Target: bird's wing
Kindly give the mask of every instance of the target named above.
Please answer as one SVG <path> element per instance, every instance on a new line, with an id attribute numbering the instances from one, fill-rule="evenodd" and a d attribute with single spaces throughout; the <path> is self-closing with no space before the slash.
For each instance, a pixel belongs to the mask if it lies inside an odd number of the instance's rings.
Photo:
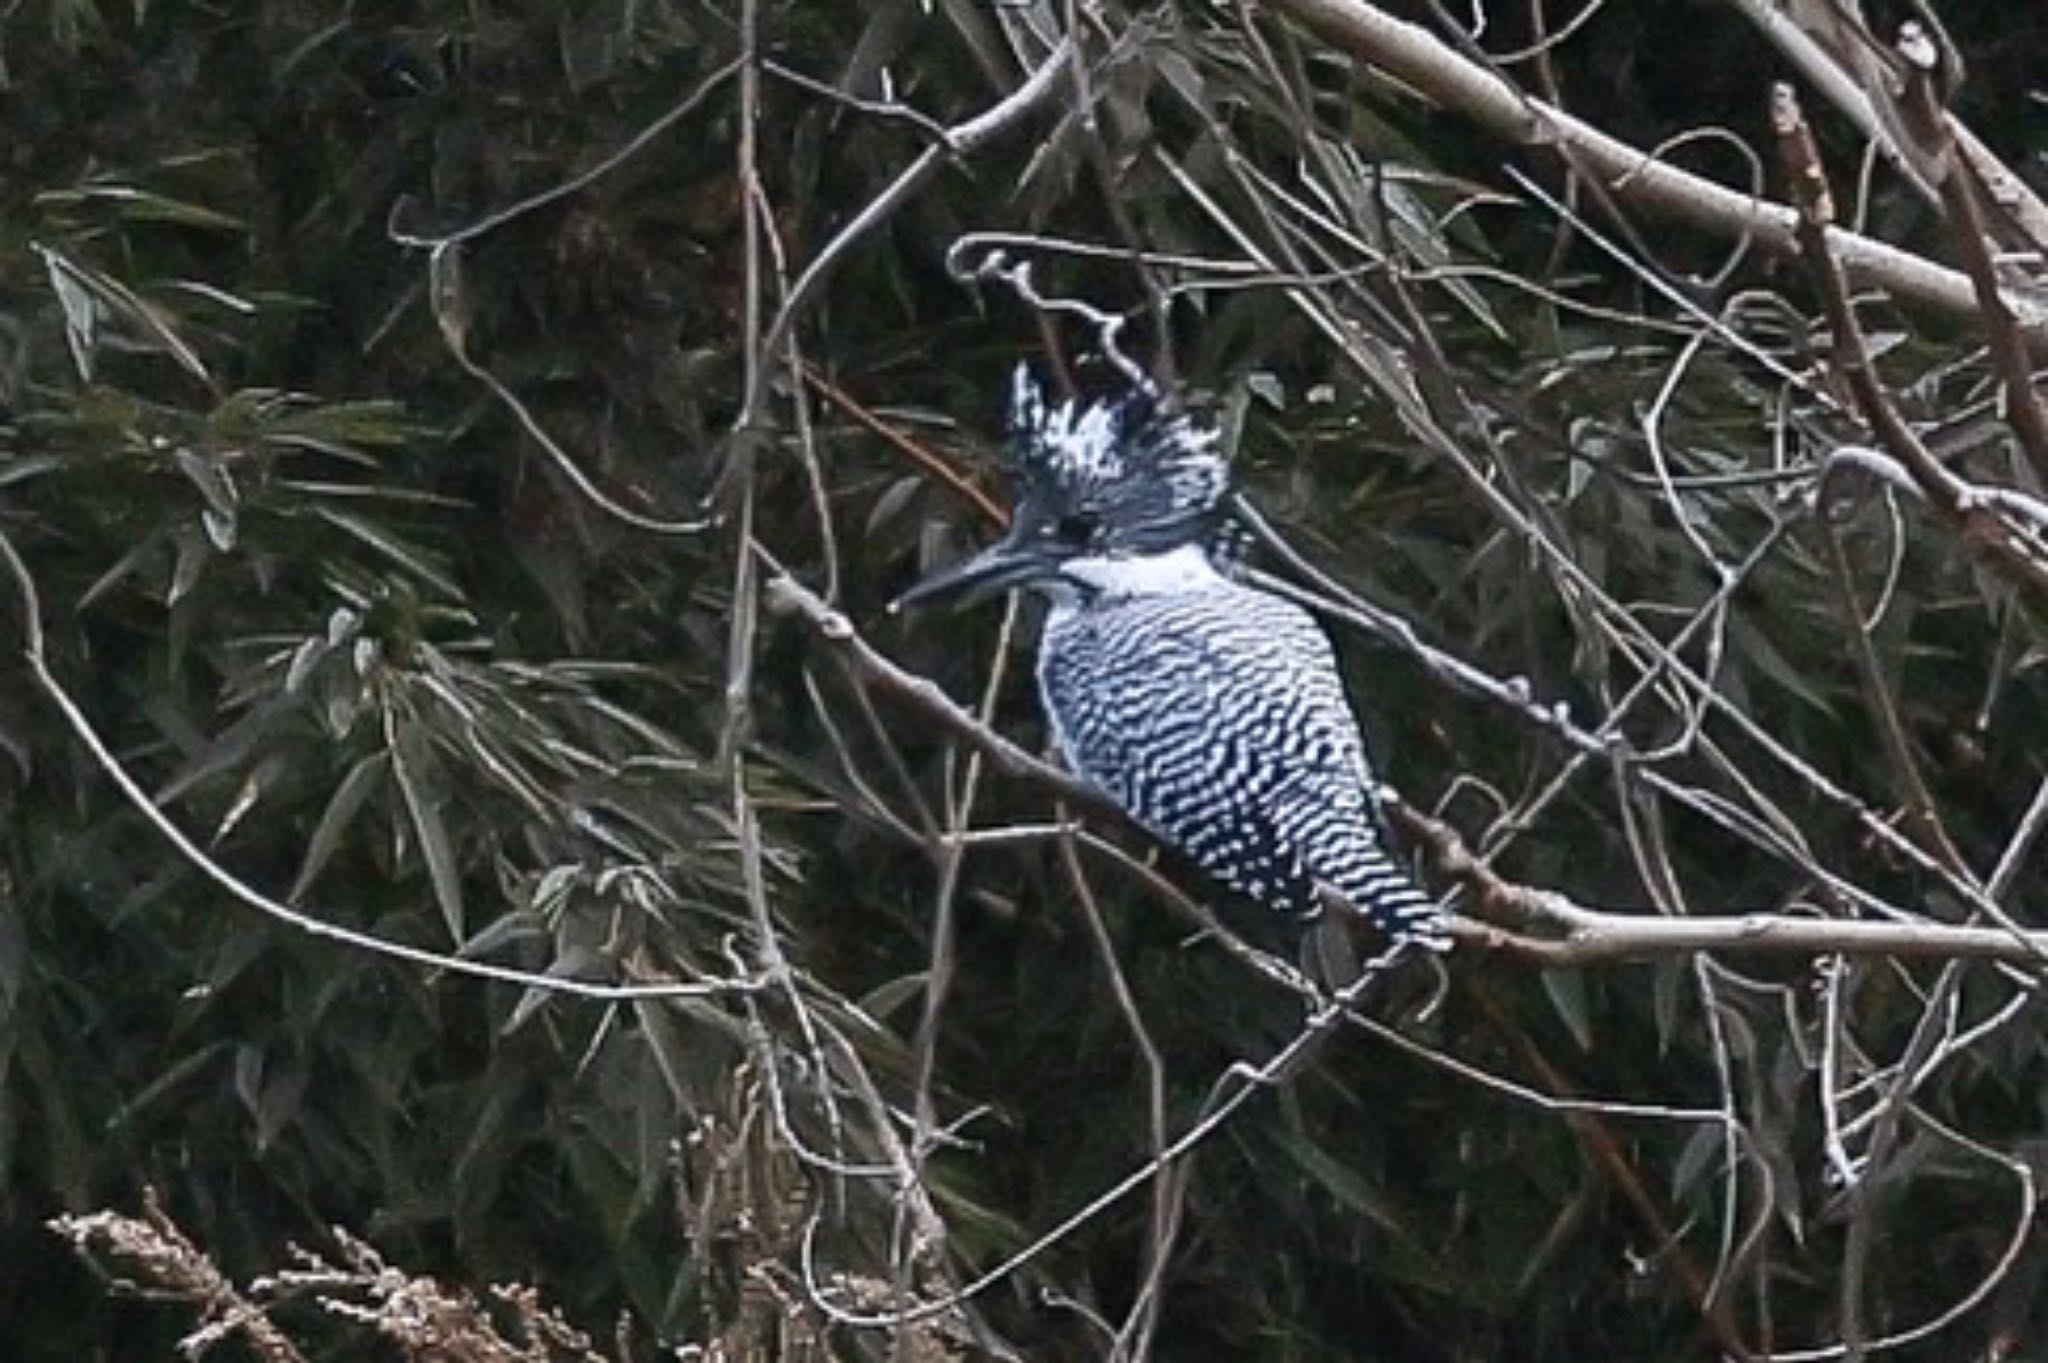
<path id="1" fill-rule="evenodd" d="M 1041 689 L 1063 753 L 1077 772 L 1223 885 L 1265 905 L 1307 913 L 1319 908 L 1318 883 L 1333 887 L 1391 930 L 1404 931 L 1433 910 L 1389 855 L 1375 824 L 1370 769 L 1325 636 L 1306 613 L 1284 600 L 1246 589 L 1186 598 L 1134 598 L 1081 610 L 1050 627 L 1039 657 Z"/>

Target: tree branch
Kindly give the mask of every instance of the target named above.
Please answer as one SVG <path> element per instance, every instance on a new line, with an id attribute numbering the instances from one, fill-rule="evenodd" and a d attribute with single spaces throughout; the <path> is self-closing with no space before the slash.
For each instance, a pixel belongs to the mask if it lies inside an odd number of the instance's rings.
<path id="1" fill-rule="evenodd" d="M 1601 964 L 1704 952 L 1785 955 L 1873 955 L 1903 958 L 1993 960 L 2041 972 L 2048 967 L 2048 931 L 2021 931 L 1920 921 L 1877 921 L 1757 912 L 1723 916 L 1682 918 L 1590 909 L 1559 892 L 1516 885 L 1501 879 L 1469 852 L 1454 829 L 1393 801 L 1389 812 L 1430 848 L 1437 870 L 1465 886 L 1480 917 L 1453 916 L 1449 932 L 1459 947 L 1503 953 L 1548 966 Z M 859 683 L 879 692 L 983 753 L 996 768 L 1096 814 L 1128 822 L 1100 793 L 1066 772 L 1025 752 L 955 703 L 934 683 L 900 667 L 868 643 L 849 620 L 786 572 L 775 572 L 764 586 L 771 610 L 800 617 Z"/>
<path id="2" fill-rule="evenodd" d="M 1446 108 L 1464 114 L 1517 145 L 1555 147 L 1577 169 L 1596 176 L 1615 200 L 1663 213 L 1730 239 L 1748 239 L 1786 259 L 1798 256 L 1797 215 L 1793 208 L 1738 192 L 1668 164 L 1529 94 L 1447 46 L 1424 28 L 1395 18 L 1362 0 L 1273 0 L 1273 8 Z M 1857 233 L 1831 227 L 1825 232 L 1829 249 L 1856 278 L 1881 285 L 1904 299 L 1955 316 L 1974 319 L 1980 315 L 1979 299 L 1967 275 Z M 2007 293 L 2004 300 L 2033 342 L 2048 346 L 2048 310 Z"/>
<path id="3" fill-rule="evenodd" d="M 1806 955 L 1869 955 L 1899 958 L 1993 960 L 2038 971 L 2048 968 L 2048 932 L 1969 926 L 1924 921 L 1849 919 L 1761 912 L 1711 916 L 1679 917 L 1591 909 L 1560 893 L 1506 882 L 1469 851 L 1454 828 L 1397 802 L 1387 807 L 1401 827 L 1429 847 L 1438 871 L 1465 884 L 1483 921 L 1468 916 L 1452 920 L 1451 934 L 1457 945 L 1504 952 L 1547 966 L 1582 965 L 1711 952 Z"/>
<path id="4" fill-rule="evenodd" d="M 773 612 L 799 615 L 857 682 L 923 715 L 986 756 L 998 771 L 1030 782 L 1090 812 L 1122 820 L 1122 814 L 1100 792 L 1057 767 L 1034 756 L 979 721 L 930 680 L 906 671 L 873 648 L 856 630 L 851 621 L 786 572 L 777 571 L 765 584 L 768 605 Z"/>

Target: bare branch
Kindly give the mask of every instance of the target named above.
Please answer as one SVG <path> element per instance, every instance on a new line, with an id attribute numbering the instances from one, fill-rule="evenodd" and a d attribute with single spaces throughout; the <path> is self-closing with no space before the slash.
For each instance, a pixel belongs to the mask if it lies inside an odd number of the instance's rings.
<path id="1" fill-rule="evenodd" d="M 1453 921 L 1451 932 L 1458 946 L 1502 952 L 1550 967 L 1618 962 L 1706 952 L 1822 956 L 1831 954 L 1948 960 L 1981 958 L 2048 973 L 2048 931 L 1958 925 L 1928 921 L 1885 921 L 1755 912 L 1732 915 L 1673 917 L 1587 908 L 1562 893 L 1507 883 L 1471 854 L 1453 828 L 1398 804 L 1390 810 L 1401 825 L 1428 845 L 1439 871 L 1464 883 L 1474 898 L 1475 915 Z"/>
<path id="2" fill-rule="evenodd" d="M 935 683 L 906 671 L 877 651 L 857 632 L 851 621 L 786 573 L 778 573 L 768 579 L 765 589 L 770 609 L 799 614 L 858 682 L 910 707 L 984 754 L 1005 775 L 1023 778 L 1084 809 L 1121 820 L 1121 812 L 1092 787 L 1003 738 L 947 696 Z"/>
<path id="3" fill-rule="evenodd" d="M 1548 966 L 1600 964 L 1708 952 L 1810 955 L 1840 954 L 1999 961 L 2038 972 L 2048 965 L 2048 932 L 1967 926 L 1926 921 L 1883 921 L 1794 916 L 1767 912 L 1676 918 L 1589 909 L 1558 892 L 1513 885 L 1500 879 L 1470 854 L 1450 827 L 1395 804 L 1401 823 L 1429 843 L 1438 870 L 1467 884 L 1484 919 L 1511 922 L 1554 935 L 1533 935 L 1469 917 L 1452 919 L 1451 933 L 1459 946 L 1501 952 Z M 920 714 L 990 758 L 996 768 L 1096 814 L 1122 821 L 1124 816 L 1091 787 L 1011 743 L 947 697 L 935 684 L 902 668 L 871 647 L 848 620 L 787 574 L 777 574 L 764 587 L 772 608 L 800 615 L 859 681 Z"/>
<path id="4" fill-rule="evenodd" d="M 1419 25 L 1407 23 L 1362 0 L 1275 0 L 1273 8 L 1448 108 L 1461 112 L 1520 146 L 1555 146 L 1575 167 L 1595 175 L 1618 201 L 1657 210 L 1732 239 L 1749 238 L 1778 256 L 1797 255 L 1797 214 L 1789 207 L 1744 195 L 1655 159 L 1570 114 L 1523 93 L 1498 76 L 1451 49 Z M 1967 276 L 1868 237 L 1831 227 L 1825 232 L 1828 248 L 1856 278 L 1882 285 L 1902 297 L 1953 316 L 1975 318 L 1980 303 Z M 2048 342 L 2048 310 L 2008 296 L 2020 327 L 2036 341 Z"/>
<path id="5" fill-rule="evenodd" d="M 865 205 L 808 263 L 790 288 L 761 341 L 758 354 L 770 357 L 779 351 L 783 339 L 840 259 L 859 241 L 907 201 L 952 157 L 966 157 L 1007 129 L 1049 96 L 1066 67 L 1073 39 L 1064 37 L 1021 84 L 984 112 L 946 129 L 944 138 L 925 149 L 894 181 Z M 757 384 L 749 389 L 738 425 L 745 428 L 759 419 L 763 389 Z"/>

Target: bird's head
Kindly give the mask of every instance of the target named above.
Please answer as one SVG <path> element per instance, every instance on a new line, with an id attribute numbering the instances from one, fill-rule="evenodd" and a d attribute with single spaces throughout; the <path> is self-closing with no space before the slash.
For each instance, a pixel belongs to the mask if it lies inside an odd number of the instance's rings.
<path id="1" fill-rule="evenodd" d="M 1027 367 L 1020 365 L 1013 376 L 1005 466 L 1013 484 L 1014 502 L 1009 531 L 980 554 L 931 574 L 897 600 L 895 609 L 952 595 L 971 600 L 1008 587 L 1033 586 L 1053 592 L 1085 585 L 1132 565 L 1212 540 L 1222 521 L 1230 474 L 1217 429 L 1166 403 L 1150 384 L 1135 384 L 1119 397 L 1089 404 L 1050 403 Z"/>

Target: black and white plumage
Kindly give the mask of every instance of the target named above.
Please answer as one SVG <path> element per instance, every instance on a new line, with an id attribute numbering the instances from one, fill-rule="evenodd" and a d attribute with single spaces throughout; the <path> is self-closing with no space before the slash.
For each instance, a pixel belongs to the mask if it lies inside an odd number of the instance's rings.
<path id="1" fill-rule="evenodd" d="M 1227 888 L 1268 907 L 1309 916 L 1320 909 L 1326 886 L 1395 938 L 1442 944 L 1442 917 L 1388 851 L 1375 806 L 1375 779 L 1327 637 L 1308 614 L 1292 602 L 1242 584 L 1218 569 L 1229 478 L 1217 431 L 1165 406 L 1148 386 L 1094 406 L 1051 405 L 1021 366 L 1012 394 L 1009 467 L 1017 492 L 1010 532 L 992 548 L 919 584 L 899 605 L 948 593 L 1028 586 L 1051 603 L 1036 662 L 1040 692 L 1061 754 L 1078 775 Z"/>

